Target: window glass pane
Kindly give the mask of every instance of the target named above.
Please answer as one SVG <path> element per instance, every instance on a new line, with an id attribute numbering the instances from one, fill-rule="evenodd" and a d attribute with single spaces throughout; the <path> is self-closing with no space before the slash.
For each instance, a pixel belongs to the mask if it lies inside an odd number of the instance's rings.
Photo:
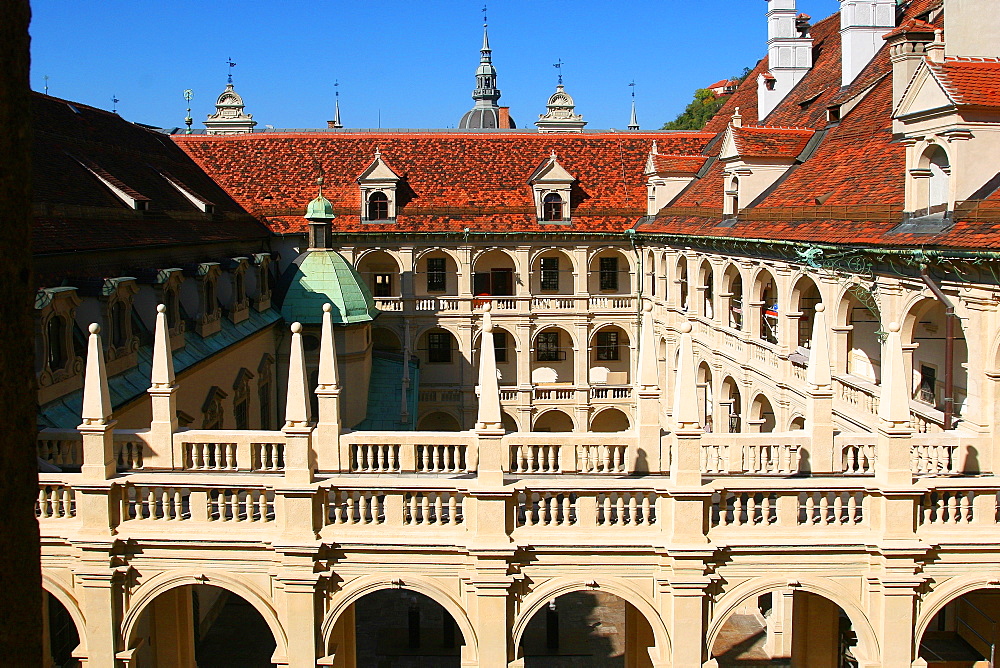
<path id="1" fill-rule="evenodd" d="M 540 275 L 540 288 L 543 290 L 550 290 L 557 291 L 559 288 L 559 257 L 543 257 L 540 260 L 541 277 Z"/>
<path id="2" fill-rule="evenodd" d="M 429 258 L 427 261 L 427 291 L 444 291 L 446 288 L 446 281 L 445 258 Z"/>
<path id="3" fill-rule="evenodd" d="M 447 363 L 451 362 L 451 335 L 446 333 L 428 333 L 428 361 L 434 363 Z"/>
<path id="4" fill-rule="evenodd" d="M 493 334 L 494 342 L 495 358 L 497 362 L 507 362 L 507 337 L 506 332 L 498 331 L 494 331 Z"/>
<path id="5" fill-rule="evenodd" d="M 596 360 L 612 361 L 619 360 L 618 332 L 598 332 L 596 342 Z"/>
<path id="6" fill-rule="evenodd" d="M 601 257 L 599 263 L 599 277 L 601 290 L 618 290 L 618 259 L 615 255 L 610 257 Z"/>
<path id="7" fill-rule="evenodd" d="M 559 347 L 559 332 L 541 332 L 536 339 L 536 357 L 537 361 L 558 361 L 561 357 Z"/>

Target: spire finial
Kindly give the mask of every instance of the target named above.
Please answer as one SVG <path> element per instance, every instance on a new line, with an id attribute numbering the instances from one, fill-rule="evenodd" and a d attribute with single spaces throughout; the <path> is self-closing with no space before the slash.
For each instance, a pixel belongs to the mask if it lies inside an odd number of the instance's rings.
<path id="1" fill-rule="evenodd" d="M 334 118 L 331 124 L 332 128 L 338 129 L 343 127 L 340 116 L 339 101 L 339 80 L 335 80 L 334 86 L 335 90 L 335 113 Z"/>
<path id="2" fill-rule="evenodd" d="M 112 104 L 113 102 L 113 107 L 112 111 L 113 113 L 117 113 L 117 104 L 121 100 L 117 98 L 115 94 L 113 94 L 111 98 Z"/>
<path id="3" fill-rule="evenodd" d="M 236 66 L 236 63 L 231 58 L 227 58 L 228 70 L 228 76 L 227 83 L 232 86 L 233 82 L 232 69 Z"/>
<path id="4" fill-rule="evenodd" d="M 376 145 L 374 157 L 378 160 L 381 156 L 380 147 Z"/>
<path id="5" fill-rule="evenodd" d="M 193 98 L 193 90 L 189 89 L 183 90 L 183 96 L 187 103 L 187 114 L 184 121 L 187 128 L 184 134 L 192 134 L 192 129 L 193 119 L 191 115 L 191 105 L 190 103 Z"/>
<path id="6" fill-rule="evenodd" d="M 557 157 L 556 153 L 553 148 L 550 153 L 550 157 L 552 161 L 556 161 Z"/>
<path id="7" fill-rule="evenodd" d="M 634 79 L 628 84 L 631 89 L 631 111 L 630 122 L 628 126 L 628 130 L 639 130 L 640 128 L 637 119 L 635 101 L 635 87 L 636 85 Z"/>
<path id="8" fill-rule="evenodd" d="M 49 75 L 44 75 L 43 80 L 44 78 L 44 92 L 47 96 L 48 94 L 49 87 L 48 85 L 49 77 L 50 79 Z"/>
<path id="9" fill-rule="evenodd" d="M 563 79 L 562 68 L 564 64 L 560 57 L 553 66 L 557 69 L 558 73 L 558 85 L 563 85 Z"/>

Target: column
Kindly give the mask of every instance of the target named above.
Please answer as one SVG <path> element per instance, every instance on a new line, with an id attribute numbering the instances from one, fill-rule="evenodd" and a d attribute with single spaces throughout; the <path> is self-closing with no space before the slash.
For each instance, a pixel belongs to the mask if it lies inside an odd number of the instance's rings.
<path id="1" fill-rule="evenodd" d="M 832 378 L 830 368 L 829 341 L 824 302 L 816 303 L 812 335 L 812 345 L 806 373 L 807 402 L 806 428 L 810 433 L 810 469 L 814 474 L 841 473 L 840 459 L 834 448 L 833 401 Z"/>
<path id="2" fill-rule="evenodd" d="M 882 585 L 883 590 L 881 617 L 882 625 L 879 631 L 879 638 L 882 654 L 880 668 L 911 668 L 915 617 L 916 587 L 920 585 L 920 580 L 911 576 L 890 577 L 882 577 Z M 869 661 L 874 661 L 876 657 L 869 657 Z"/>
<path id="3" fill-rule="evenodd" d="M 706 623 L 705 589 L 710 581 L 702 575 L 704 566 L 699 560 L 699 568 L 679 570 L 675 567 L 675 571 L 670 580 L 669 613 L 669 623 L 668 628 L 672 649 L 672 663 L 664 662 L 660 665 L 668 665 L 672 668 L 701 668 L 706 654 L 704 643 Z"/>
<path id="4" fill-rule="evenodd" d="M 116 572 L 106 566 L 85 563 L 75 575 L 78 586 L 78 598 L 86 623 L 85 630 L 88 654 L 85 666 L 94 668 L 117 667 L 122 665 L 117 659 L 117 653 L 122 641 L 119 630 L 121 618 L 121 596 Z"/>
<path id="5" fill-rule="evenodd" d="M 317 664 L 318 634 L 318 620 L 322 618 L 322 611 L 316 592 L 317 575 L 307 572 L 288 572 L 279 574 L 277 578 L 277 597 L 283 627 L 287 636 L 288 646 L 285 665 L 295 668 L 303 667 L 314 668 Z"/>

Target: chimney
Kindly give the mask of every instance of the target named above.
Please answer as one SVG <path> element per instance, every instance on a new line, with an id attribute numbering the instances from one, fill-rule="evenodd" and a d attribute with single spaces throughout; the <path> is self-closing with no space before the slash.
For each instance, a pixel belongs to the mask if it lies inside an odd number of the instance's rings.
<path id="1" fill-rule="evenodd" d="M 928 46 L 935 40 L 935 30 L 934 26 L 923 21 L 911 19 L 894 30 L 886 34 L 883 38 L 887 43 L 892 64 L 893 82 L 893 110 L 897 107 L 918 66 L 929 52 Z"/>
<path id="2" fill-rule="evenodd" d="M 988 57 L 1000 57 L 1000 12 L 997 7 L 996 0 L 944 0 L 945 56 Z"/>
<path id="3" fill-rule="evenodd" d="M 896 26 L 896 0 L 841 0 L 840 8 L 842 53 L 842 86 L 849 86 L 873 58 L 883 43 L 883 36 Z"/>
<path id="4" fill-rule="evenodd" d="M 510 114 L 510 106 L 499 106 L 499 129 L 511 129 Z"/>
<path id="5" fill-rule="evenodd" d="M 767 0 L 768 44 L 768 63 L 769 71 L 758 78 L 758 119 L 763 120 L 787 95 L 812 67 L 812 39 L 808 32 L 808 25 L 804 22 L 800 24 L 795 0 Z"/>

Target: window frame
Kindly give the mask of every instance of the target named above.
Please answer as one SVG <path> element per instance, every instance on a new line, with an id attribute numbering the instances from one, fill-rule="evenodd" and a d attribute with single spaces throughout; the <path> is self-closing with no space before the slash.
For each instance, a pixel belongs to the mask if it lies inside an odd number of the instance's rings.
<path id="1" fill-rule="evenodd" d="M 550 256 L 539 258 L 540 290 L 546 291 L 559 292 L 559 256 Z M 547 263 L 553 265 L 549 267 L 545 267 Z"/>
<path id="2" fill-rule="evenodd" d="M 594 348 L 595 357 L 595 361 L 621 361 L 619 332 L 612 330 L 601 330 L 596 333 L 596 344 Z"/>
<path id="3" fill-rule="evenodd" d="M 565 202 L 562 196 L 559 193 L 551 192 L 542 197 L 542 221 L 547 222 L 561 222 L 565 220 L 565 216 L 564 212 Z"/>
<path id="4" fill-rule="evenodd" d="M 442 257 L 435 257 L 433 258 L 427 258 L 426 265 L 427 269 L 426 274 L 426 288 L 427 292 L 445 292 L 447 289 L 447 259 Z"/>
<path id="5" fill-rule="evenodd" d="M 564 351 L 560 349 L 560 331 L 551 330 L 538 333 L 535 340 L 535 359 L 539 362 L 557 362 L 565 359 Z"/>
<path id="6" fill-rule="evenodd" d="M 390 220 L 389 209 L 389 198 L 384 192 L 376 190 L 370 193 L 367 198 L 365 212 L 366 220 L 379 221 Z"/>
<path id="7" fill-rule="evenodd" d="M 598 258 L 599 289 L 602 291 L 615 291 L 619 290 L 619 257 L 616 255 L 604 256 Z"/>
<path id="8" fill-rule="evenodd" d="M 447 332 L 429 332 L 427 335 L 427 353 L 428 363 L 437 364 L 450 364 L 452 361 L 452 342 L 453 336 Z"/>

